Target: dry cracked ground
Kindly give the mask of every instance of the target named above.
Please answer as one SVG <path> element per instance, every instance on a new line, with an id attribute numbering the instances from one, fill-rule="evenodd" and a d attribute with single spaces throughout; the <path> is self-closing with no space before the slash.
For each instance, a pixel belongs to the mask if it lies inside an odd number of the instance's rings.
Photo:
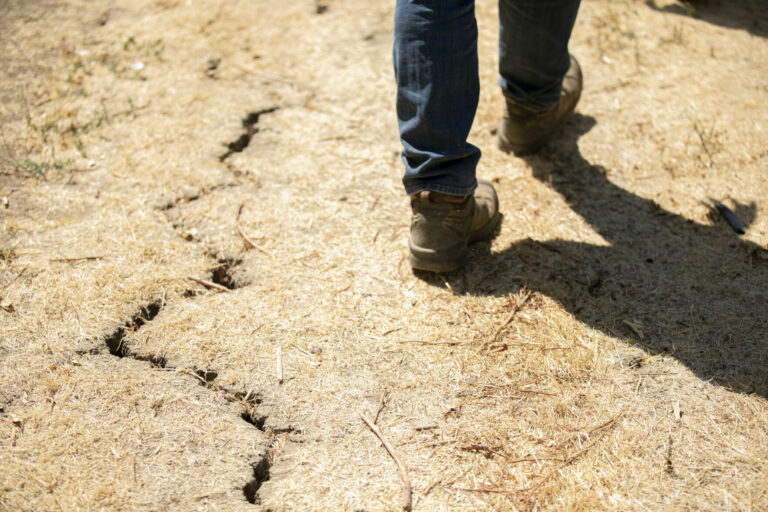
<path id="1" fill-rule="evenodd" d="M 768 510 L 768 7 L 761 1 L 584 0 L 570 47 L 584 67 L 586 87 L 576 114 L 539 155 L 521 160 L 495 150 L 493 135 L 504 103 L 495 84 L 496 6 L 479 0 L 481 99 L 471 138 L 485 153 L 478 172 L 498 185 L 504 221 L 496 240 L 475 246 L 465 271 L 445 276 L 413 274 L 406 261 L 409 206 L 401 188 L 391 63 L 392 2 L 362 0 L 214 1 L 0 0 L 0 225 L 0 510 L 401 510 L 404 486 L 398 467 L 360 415 L 370 416 L 405 468 L 414 510 Z M 737 235 L 713 202 L 729 207 L 746 232 Z"/>

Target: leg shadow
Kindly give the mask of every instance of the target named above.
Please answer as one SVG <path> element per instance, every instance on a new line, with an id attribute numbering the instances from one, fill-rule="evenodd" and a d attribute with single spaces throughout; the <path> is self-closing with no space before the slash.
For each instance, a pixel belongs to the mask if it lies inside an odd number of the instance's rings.
<path id="1" fill-rule="evenodd" d="M 548 184 L 610 244 L 606 246 L 556 239 L 543 241 L 521 240 L 495 255 L 482 246 L 473 251 L 473 258 L 463 276 L 465 293 L 484 295 L 504 295 L 516 291 L 523 285 L 554 298 L 581 321 L 614 336 L 625 338 L 653 354 L 667 353 L 678 359 L 704 380 L 710 380 L 738 392 L 755 393 L 768 399 L 768 250 L 740 239 L 722 221 L 710 226 L 695 223 L 611 183 L 602 167 L 589 162 L 579 153 L 577 138 L 596 124 L 594 118 L 575 114 L 558 136 L 540 154 L 526 158 L 536 178 Z"/>

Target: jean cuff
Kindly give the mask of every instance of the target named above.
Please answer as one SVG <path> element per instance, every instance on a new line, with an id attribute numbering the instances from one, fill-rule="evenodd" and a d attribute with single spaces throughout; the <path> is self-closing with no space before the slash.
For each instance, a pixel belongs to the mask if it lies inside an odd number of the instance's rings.
<path id="1" fill-rule="evenodd" d="M 551 91 L 539 96 L 529 94 L 525 94 L 520 91 L 515 91 L 503 77 L 498 77 L 498 83 L 501 88 L 503 95 L 507 101 L 527 110 L 534 112 L 544 112 L 552 108 L 558 102 L 560 95 L 559 87 L 556 92 Z"/>
<path id="2" fill-rule="evenodd" d="M 413 183 L 415 184 L 405 186 L 406 193 L 408 196 L 424 191 L 430 191 L 457 196 L 466 196 L 473 193 L 477 186 L 477 181 L 470 188 L 462 187 L 454 187 L 436 183 Z"/>

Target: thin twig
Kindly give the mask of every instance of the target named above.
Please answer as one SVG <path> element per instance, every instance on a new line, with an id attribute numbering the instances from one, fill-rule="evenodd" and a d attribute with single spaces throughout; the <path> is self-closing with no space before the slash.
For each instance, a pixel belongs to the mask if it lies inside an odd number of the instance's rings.
<path id="1" fill-rule="evenodd" d="M 550 396 L 558 396 L 558 394 L 556 393 L 547 392 L 538 390 L 520 388 L 514 387 L 509 387 L 512 389 L 521 392 L 521 393 L 538 394 Z"/>
<path id="2" fill-rule="evenodd" d="M 282 351 L 281 346 L 278 345 L 276 349 L 276 368 L 277 376 L 279 383 L 283 383 L 283 372 L 282 355 Z"/>
<path id="3" fill-rule="evenodd" d="M 176 369 L 169 369 L 169 371 L 174 371 L 178 373 L 181 373 L 189 375 L 197 379 L 201 382 L 201 384 L 205 386 L 207 383 L 204 378 L 199 375 L 195 372 L 190 369 L 184 368 L 178 368 Z"/>
<path id="4" fill-rule="evenodd" d="M 398 467 L 404 488 L 403 501 L 402 508 L 407 512 L 411 512 L 412 502 L 412 497 L 411 484 L 407 474 L 406 468 L 399 456 L 395 453 L 394 449 L 384 437 L 380 430 L 364 413 L 360 413 L 360 417 L 367 425 L 375 435 L 379 438 L 383 445 Z"/>
<path id="5" fill-rule="evenodd" d="M 385 403 L 385 400 L 388 393 L 388 389 L 384 389 L 382 393 L 378 407 L 375 415 L 373 421 L 374 424 L 376 424 L 379 416 L 384 407 Z"/>
<path id="6" fill-rule="evenodd" d="M 514 492 L 502 489 L 494 488 L 473 488 L 455 487 L 451 487 L 451 489 L 468 492 L 479 493 L 484 493 L 511 495 Z"/>
<path id="7" fill-rule="evenodd" d="M 393 340 L 397 343 L 409 343 L 427 345 L 447 346 L 466 345 L 470 343 L 465 342 L 441 341 L 414 340 Z"/>
<path id="8" fill-rule="evenodd" d="M 254 248 L 267 255 L 272 257 L 272 254 L 268 250 L 257 244 L 251 239 L 247 236 L 241 227 L 239 221 L 240 216 L 245 204 L 246 203 L 242 203 L 239 207 L 235 222 L 238 231 L 243 240 L 246 250 L 250 248 Z"/>
<path id="9" fill-rule="evenodd" d="M 425 496 L 429 494 L 433 488 L 434 488 L 442 483 L 442 480 L 438 479 L 438 480 L 433 481 L 426 489 L 421 496 Z"/>
<path id="10" fill-rule="evenodd" d="M 192 276 L 188 276 L 188 280 L 189 279 L 207 288 L 221 291 L 225 292 L 229 292 L 230 290 L 224 286 L 219 284 L 204 280 L 196 278 Z"/>
<path id="11" fill-rule="evenodd" d="M 517 313 L 525 302 L 530 298 L 531 294 L 530 290 L 523 289 L 524 293 L 522 297 L 512 306 L 511 311 L 504 323 L 500 326 L 498 328 L 491 339 L 490 343 L 496 342 L 501 333 L 512 321 Z"/>
<path id="12" fill-rule="evenodd" d="M 488 456 L 495 454 L 507 459 L 506 455 L 500 452 L 500 447 L 489 446 L 477 444 L 471 444 L 469 445 L 460 447 L 460 450 L 465 451 L 473 452 L 482 453 Z"/>
<path id="13" fill-rule="evenodd" d="M 73 263 L 79 261 L 86 261 L 99 260 L 103 258 L 103 256 L 83 256 L 85 257 L 63 258 L 49 258 L 49 262 L 60 262 Z"/>
<path id="14" fill-rule="evenodd" d="M 616 422 L 617 418 L 622 414 L 620 413 L 607 421 L 601 424 L 594 427 L 588 431 L 588 434 L 591 434 L 599 430 L 601 430 L 611 425 Z"/>

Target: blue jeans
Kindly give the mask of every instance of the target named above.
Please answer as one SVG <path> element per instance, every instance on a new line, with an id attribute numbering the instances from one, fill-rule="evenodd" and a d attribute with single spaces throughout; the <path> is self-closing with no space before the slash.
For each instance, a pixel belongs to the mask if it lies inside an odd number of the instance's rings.
<path id="1" fill-rule="evenodd" d="M 397 88 L 397 113 L 400 136 L 403 147 L 402 157 L 405 168 L 403 183 L 408 194 L 429 190 L 454 195 L 468 195 L 476 188 L 475 170 L 480 157 L 480 150 L 466 141 L 477 107 L 479 96 L 477 45 L 477 28 L 474 12 L 474 0 L 396 0 L 393 55 Z M 500 35 L 499 48 L 499 83 L 507 100 L 532 110 L 546 110 L 558 101 L 562 80 L 569 67 L 568 42 L 581 0 L 499 0 Z"/>

